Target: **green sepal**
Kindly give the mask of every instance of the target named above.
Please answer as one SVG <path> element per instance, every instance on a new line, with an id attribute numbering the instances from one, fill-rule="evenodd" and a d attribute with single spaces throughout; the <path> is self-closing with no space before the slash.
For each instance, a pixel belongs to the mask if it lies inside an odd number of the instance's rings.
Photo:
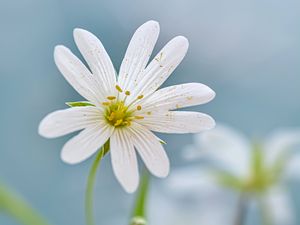
<path id="1" fill-rule="evenodd" d="M 85 101 L 80 101 L 78 102 L 65 102 L 67 103 L 64 103 L 70 107 L 76 107 L 91 106 L 95 106 L 95 105 L 89 102 Z"/>
<path id="2" fill-rule="evenodd" d="M 224 171 L 217 171 L 219 170 L 215 171 L 214 172 L 218 182 L 224 187 L 232 188 L 232 189 L 240 191 L 243 189 L 244 185 L 244 183 L 242 179 L 228 172 Z"/>
<path id="3" fill-rule="evenodd" d="M 162 144 L 166 145 L 167 143 L 163 140 L 160 139 L 159 142 Z"/>

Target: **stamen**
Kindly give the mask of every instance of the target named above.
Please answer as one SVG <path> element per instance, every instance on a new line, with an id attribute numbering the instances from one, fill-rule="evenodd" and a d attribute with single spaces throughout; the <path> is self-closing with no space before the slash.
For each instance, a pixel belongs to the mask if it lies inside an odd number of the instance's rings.
<path id="1" fill-rule="evenodd" d="M 144 119 L 144 116 L 135 116 L 133 115 L 135 111 L 139 111 L 142 110 L 142 106 L 140 104 L 136 104 L 136 103 L 145 96 L 141 95 L 133 99 L 129 105 L 126 101 L 129 95 L 131 95 L 131 91 L 127 90 L 123 92 L 122 88 L 118 85 L 115 86 L 117 90 L 118 91 L 116 96 L 108 96 L 105 98 L 109 101 L 101 103 L 105 106 L 106 106 L 105 111 L 105 118 L 108 123 L 113 126 L 117 128 L 120 128 L 126 126 L 130 126 L 135 119 L 140 120 L 140 119 Z M 130 107 L 135 104 L 134 109 Z M 123 100 L 118 98 L 120 98 L 121 95 L 123 99 Z"/>
<path id="2" fill-rule="evenodd" d="M 115 114 L 114 112 L 111 112 L 110 116 L 108 118 L 109 122 L 110 121 L 114 120 Z"/>
<path id="3" fill-rule="evenodd" d="M 126 125 L 130 126 L 131 125 L 130 121 L 125 121 L 124 120 L 123 125 L 128 126 Z"/>
<path id="4" fill-rule="evenodd" d="M 109 106 L 110 104 L 110 102 L 103 102 L 101 103 L 105 106 Z"/>
<path id="5" fill-rule="evenodd" d="M 141 95 L 139 96 L 135 99 L 127 106 L 128 108 L 139 100 L 143 98 L 144 96 L 145 95 Z"/>
<path id="6" fill-rule="evenodd" d="M 119 92 L 123 92 L 123 91 L 119 85 L 116 85 L 115 87 Z"/>
<path id="7" fill-rule="evenodd" d="M 114 96 L 108 96 L 107 99 L 109 100 L 113 100 L 117 98 Z"/>
<path id="8" fill-rule="evenodd" d="M 124 119 L 120 119 L 116 121 L 114 125 L 116 127 L 122 124 L 123 120 Z"/>

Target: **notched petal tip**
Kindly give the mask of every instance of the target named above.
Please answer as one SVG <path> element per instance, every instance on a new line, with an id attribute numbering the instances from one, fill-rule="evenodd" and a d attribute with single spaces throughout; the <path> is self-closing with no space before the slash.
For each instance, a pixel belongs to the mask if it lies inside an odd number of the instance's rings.
<path id="1" fill-rule="evenodd" d="M 210 89 L 212 93 L 212 99 L 210 100 L 213 100 L 216 96 L 216 92 L 210 88 Z"/>
<path id="2" fill-rule="evenodd" d="M 57 63 L 65 57 L 65 56 L 71 52 L 69 48 L 68 48 L 63 45 L 57 45 L 56 47 L 55 45 L 54 52 L 54 60 L 56 64 L 59 64 Z"/>
<path id="3" fill-rule="evenodd" d="M 140 26 L 140 28 L 144 27 L 148 27 L 159 30 L 160 28 L 160 26 L 158 22 L 154 20 L 150 20 L 146 22 Z"/>
<path id="4" fill-rule="evenodd" d="M 47 123 L 46 121 L 47 117 L 45 117 L 40 123 L 38 127 L 38 134 L 43 137 L 47 138 L 51 138 L 52 137 L 48 134 L 47 129 Z"/>
<path id="5" fill-rule="evenodd" d="M 75 38 L 80 35 L 85 34 L 89 34 L 90 32 L 84 29 L 80 28 L 74 28 L 73 31 L 73 37 Z"/>
<path id="6" fill-rule="evenodd" d="M 188 39 L 186 37 L 182 36 L 177 36 L 173 38 L 172 41 L 176 41 L 178 45 L 179 45 L 187 49 L 188 49 L 189 43 Z"/>
<path id="7" fill-rule="evenodd" d="M 86 30 L 81 28 L 75 28 L 73 31 L 73 37 L 76 44 L 78 46 L 80 42 L 88 40 L 96 43 L 100 42 L 101 44 L 102 46 L 102 44 L 98 37 L 89 31 Z"/>
<path id="8" fill-rule="evenodd" d="M 163 162 L 161 162 L 160 166 L 159 166 L 154 169 L 149 170 L 150 172 L 150 173 L 159 178 L 165 178 L 169 175 L 170 169 L 170 161 L 168 156 L 166 154 L 166 156 Z"/>
<path id="9" fill-rule="evenodd" d="M 139 185 L 139 182 L 135 183 L 137 184 L 132 185 L 128 185 L 121 183 L 122 186 L 125 191 L 130 194 L 134 193 L 137 189 Z"/>
<path id="10" fill-rule="evenodd" d="M 215 120 L 211 117 L 212 116 L 207 115 L 208 119 L 207 123 L 206 126 L 207 124 L 206 129 L 209 130 L 215 128 L 216 124 Z"/>
<path id="11" fill-rule="evenodd" d="M 156 171 L 154 174 L 152 171 L 153 175 L 155 175 L 157 177 L 161 178 L 165 178 L 169 175 L 170 169 L 170 164 L 168 163 L 169 164 L 165 165 L 166 166 L 159 171 L 160 172 Z"/>
<path id="12" fill-rule="evenodd" d="M 207 86 L 209 94 L 209 97 L 208 102 L 212 100 L 216 97 L 216 92 L 209 87 Z"/>
<path id="13" fill-rule="evenodd" d="M 204 103 L 207 103 L 214 99 L 216 95 L 215 91 L 213 89 L 206 85 L 201 83 L 193 83 L 191 84 L 195 84 L 195 89 L 201 90 L 202 93 L 205 93 L 206 98 L 207 96 L 207 101 Z M 198 93 L 200 92 L 198 91 L 197 91 Z"/>
<path id="14" fill-rule="evenodd" d="M 72 156 L 67 152 L 63 150 L 62 150 L 60 154 L 60 157 L 63 162 L 67 164 L 73 165 L 78 164 L 85 160 L 86 159 L 80 160 L 72 158 Z"/>
<path id="15" fill-rule="evenodd" d="M 63 45 L 56 45 L 54 48 L 54 57 L 57 56 L 65 51 L 68 51 L 69 49 Z"/>

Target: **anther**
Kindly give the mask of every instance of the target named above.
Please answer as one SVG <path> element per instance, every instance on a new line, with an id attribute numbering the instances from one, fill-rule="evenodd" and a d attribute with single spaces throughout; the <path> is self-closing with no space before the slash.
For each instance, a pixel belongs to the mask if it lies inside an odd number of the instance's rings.
<path id="1" fill-rule="evenodd" d="M 145 96 L 143 95 L 141 95 L 137 97 L 137 99 L 141 99 Z"/>
<path id="2" fill-rule="evenodd" d="M 122 124 L 123 120 L 121 119 L 120 119 L 116 121 L 114 125 L 116 127 Z"/>
<path id="3" fill-rule="evenodd" d="M 113 112 L 111 112 L 110 116 L 108 118 L 109 121 L 112 121 L 115 117 L 115 113 Z"/>
<path id="4" fill-rule="evenodd" d="M 105 106 L 109 106 L 110 104 L 110 102 L 103 102 L 101 103 Z"/>
<path id="5" fill-rule="evenodd" d="M 114 96 L 108 96 L 107 99 L 109 100 L 113 100 L 117 98 Z"/>
<path id="6" fill-rule="evenodd" d="M 139 104 L 137 107 L 137 110 L 141 110 L 142 108 Z"/>
<path id="7" fill-rule="evenodd" d="M 119 92 L 123 92 L 123 91 L 119 85 L 116 85 L 115 87 Z"/>
<path id="8" fill-rule="evenodd" d="M 125 93 L 125 95 L 129 96 L 131 94 L 130 91 L 127 90 Z"/>
<path id="9" fill-rule="evenodd" d="M 134 116 L 135 119 L 144 119 L 144 117 L 142 116 Z"/>

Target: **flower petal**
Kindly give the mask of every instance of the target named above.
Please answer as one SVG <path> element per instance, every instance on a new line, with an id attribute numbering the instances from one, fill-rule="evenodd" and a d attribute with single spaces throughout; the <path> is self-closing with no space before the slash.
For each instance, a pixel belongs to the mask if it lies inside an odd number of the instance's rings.
<path id="1" fill-rule="evenodd" d="M 214 183 L 213 178 L 208 170 L 198 167 L 192 167 L 192 166 L 185 169 L 178 169 L 172 172 L 169 177 L 165 181 L 163 187 L 158 188 L 154 185 L 151 192 L 151 197 L 149 200 L 149 223 L 157 225 L 180 225 L 184 224 L 193 225 L 205 224 L 210 225 L 233 224 L 232 219 L 236 213 L 236 202 L 238 194 L 227 189 L 225 189 Z M 162 221 L 161 217 L 161 212 L 165 213 Z"/>
<path id="2" fill-rule="evenodd" d="M 168 175 L 170 166 L 168 157 L 163 147 L 156 136 L 150 131 L 146 128 L 134 122 L 133 122 L 131 127 L 129 128 L 131 132 L 131 137 L 134 145 L 149 171 L 154 175 L 158 177 L 165 177 Z"/>
<path id="3" fill-rule="evenodd" d="M 269 211 L 269 214 L 271 217 L 272 224 L 277 225 L 283 225 L 281 224 L 290 225 L 295 224 L 295 219 L 293 215 L 293 207 L 290 199 L 288 195 L 286 190 L 285 190 L 281 187 L 275 187 L 266 195 L 265 200 L 266 206 Z"/>
<path id="4" fill-rule="evenodd" d="M 215 96 L 215 92 L 207 86 L 203 84 L 199 83 L 187 83 L 185 84 L 177 85 L 164 88 L 159 90 L 154 93 L 148 98 L 146 98 L 144 102 L 140 103 L 143 107 L 143 110 L 149 110 L 153 109 L 164 110 L 171 110 L 191 106 L 202 104 L 206 103 L 212 100 Z"/>
<path id="5" fill-rule="evenodd" d="M 188 47 L 188 41 L 185 37 L 181 36 L 177 36 L 170 41 L 155 57 L 149 64 L 141 76 L 141 79 L 136 88 L 134 98 L 138 95 L 142 95 L 147 96 L 151 94 L 160 87 L 180 63 L 184 57 L 187 51 Z"/>
<path id="6" fill-rule="evenodd" d="M 218 124 L 214 129 L 195 135 L 195 143 L 198 148 L 202 153 L 202 157 L 212 161 L 218 166 L 220 166 L 224 169 L 233 174 L 243 177 L 249 175 L 250 164 L 250 160 L 251 146 L 249 142 L 245 136 L 241 133 L 227 126 Z"/>
<path id="7" fill-rule="evenodd" d="M 264 149 L 266 152 L 266 157 L 267 163 L 271 165 L 277 160 L 285 154 L 291 154 L 295 147 L 298 146 L 300 147 L 300 129 L 298 128 L 287 128 L 279 130 L 273 132 L 266 140 L 264 145 Z"/>
<path id="8" fill-rule="evenodd" d="M 82 29 L 76 28 L 73 33 L 76 44 L 89 66 L 96 80 L 98 85 L 103 87 L 106 95 L 112 95 L 115 93 L 116 77 L 116 73 L 113 65 L 110 58 L 102 44 L 100 40 L 96 36 L 91 33 L 87 31 Z"/>
<path id="9" fill-rule="evenodd" d="M 65 135 L 72 132 L 83 129 L 93 124 L 95 124 L 103 120 L 102 117 L 102 113 L 100 109 L 92 106 L 88 106 L 86 107 L 77 107 L 60 110 L 53 112 L 49 114 L 40 122 L 39 129 L 39 134 L 45 137 L 49 138 L 53 138 Z"/>
<path id="10" fill-rule="evenodd" d="M 114 130 L 112 126 L 107 125 L 103 122 L 96 125 L 91 126 L 82 131 L 76 136 L 69 140 L 64 146 L 61 153 L 61 157 L 63 161 L 70 164 L 74 164 L 79 163 L 85 160 L 95 153 L 110 137 Z"/>
<path id="11" fill-rule="evenodd" d="M 300 155 L 298 154 L 293 154 L 295 155 L 291 156 L 289 162 L 288 160 L 286 166 L 285 171 L 285 176 L 287 179 L 300 180 Z"/>
<path id="12" fill-rule="evenodd" d="M 211 170 L 204 168 L 194 166 L 190 166 L 185 168 L 175 169 L 166 180 L 165 185 L 169 190 L 169 194 L 172 194 L 174 198 L 186 197 L 194 198 L 194 199 L 207 197 L 208 198 L 214 196 L 219 192 L 221 192 L 222 187 L 218 183 L 214 175 L 215 175 Z"/>
<path id="13" fill-rule="evenodd" d="M 134 34 L 130 42 L 120 68 L 119 76 L 118 81 L 119 85 L 125 90 L 132 90 L 139 82 L 141 74 L 145 68 L 148 62 L 151 55 L 159 34 L 159 26 L 158 22 L 154 21 L 148 21 L 138 28 Z"/>
<path id="14" fill-rule="evenodd" d="M 213 128 L 215 126 L 215 122 L 211 116 L 201 113 L 197 112 L 179 111 L 170 111 L 168 112 L 153 112 L 149 115 L 145 113 L 144 119 L 141 119 L 139 122 L 148 128 L 153 131 L 165 133 L 196 133 Z"/>
<path id="15" fill-rule="evenodd" d="M 126 131 L 125 129 L 115 129 L 114 134 L 110 137 L 111 158 L 113 170 L 115 175 L 120 183 L 124 188 L 127 192 L 132 193 L 137 189 L 139 181 L 138 164 L 136 154 L 133 143 L 130 139 L 130 135 Z"/>
<path id="16" fill-rule="evenodd" d="M 63 46 L 56 46 L 54 52 L 54 59 L 56 64 L 58 68 L 65 78 L 75 90 L 87 100 L 96 104 L 104 98 L 100 95 L 99 96 L 97 89 L 94 84 L 94 78 L 90 72 L 85 66 L 69 49 Z"/>

